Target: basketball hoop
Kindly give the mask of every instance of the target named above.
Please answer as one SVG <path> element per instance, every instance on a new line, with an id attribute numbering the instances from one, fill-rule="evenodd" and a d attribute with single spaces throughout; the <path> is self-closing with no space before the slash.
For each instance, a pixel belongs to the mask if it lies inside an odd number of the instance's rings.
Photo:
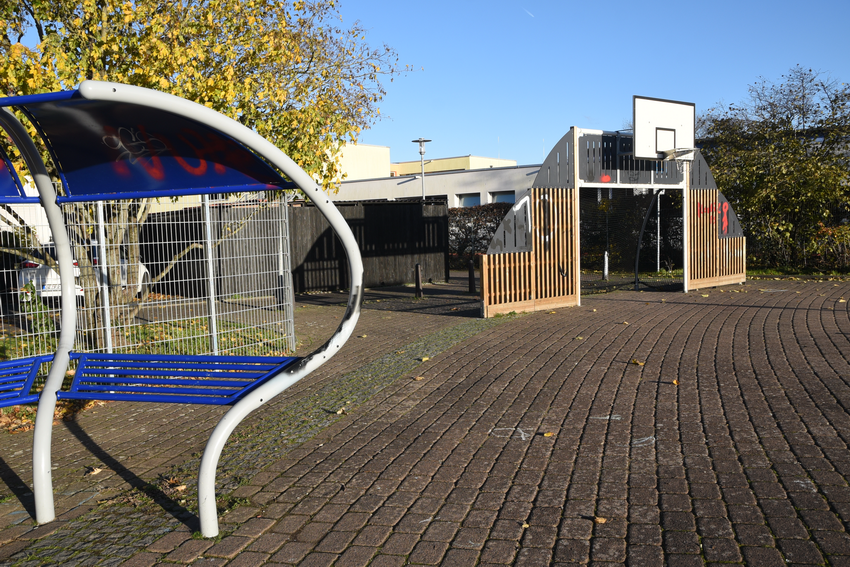
<path id="1" fill-rule="evenodd" d="M 684 171 L 684 165 L 685 161 L 691 161 L 698 150 L 695 148 L 675 148 L 675 149 L 663 151 L 664 156 L 662 161 L 675 161 L 676 163 L 678 173 L 682 174 Z"/>
<path id="2" fill-rule="evenodd" d="M 692 155 L 696 150 L 696 148 L 674 148 L 676 149 L 662 151 L 663 155 L 664 153 L 663 161 L 677 160 L 677 161 L 689 155 L 692 160 Z"/>

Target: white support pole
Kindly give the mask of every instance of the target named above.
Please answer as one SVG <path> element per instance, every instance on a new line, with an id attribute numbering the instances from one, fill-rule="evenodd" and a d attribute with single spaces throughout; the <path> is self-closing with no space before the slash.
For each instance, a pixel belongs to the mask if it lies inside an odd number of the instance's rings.
<path id="1" fill-rule="evenodd" d="M 690 241 L 689 218 L 689 204 L 690 182 L 690 164 L 686 160 L 683 196 L 683 283 L 684 293 L 688 293 L 689 289 L 690 267 L 690 261 L 689 263 L 691 245 Z"/>
<path id="2" fill-rule="evenodd" d="M 608 281 L 609 279 L 609 256 L 608 251 L 607 249 L 604 253 L 603 276 L 604 281 Z"/>
<path id="3" fill-rule="evenodd" d="M 70 359 L 70 352 L 73 347 L 76 325 L 76 292 L 73 257 L 62 211 L 56 201 L 56 192 L 39 151 L 23 126 L 7 108 L 0 109 L 0 123 L 21 153 L 33 178 L 53 236 L 59 270 L 61 286 L 61 327 L 54 358 L 39 399 L 34 431 L 33 450 L 33 489 L 35 504 L 36 521 L 41 524 L 55 520 L 55 513 L 52 482 L 52 462 L 51 455 L 53 418 L 57 399 L 56 392 L 61 388 Z"/>
<path id="4" fill-rule="evenodd" d="M 579 153 L 578 143 L 579 135 L 578 129 L 573 128 L 572 151 L 570 158 L 572 161 L 573 169 L 572 173 L 574 198 L 572 204 L 572 211 L 573 225 L 570 229 L 574 244 L 576 257 L 570 260 L 573 262 L 573 280 L 576 292 L 577 300 L 577 306 L 581 307 L 581 250 L 580 227 L 580 188 L 579 161 L 578 157 Z"/>

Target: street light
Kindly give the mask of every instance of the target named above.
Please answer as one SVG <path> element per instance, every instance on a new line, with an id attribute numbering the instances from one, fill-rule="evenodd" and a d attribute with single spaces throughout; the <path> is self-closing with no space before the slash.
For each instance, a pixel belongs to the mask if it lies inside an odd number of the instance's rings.
<path id="1" fill-rule="evenodd" d="M 425 198 L 425 183 L 424 178 L 425 174 L 424 167 L 425 143 L 432 141 L 421 137 L 416 140 L 412 140 L 413 143 L 418 143 L 421 163 L 422 187 L 422 198 L 424 204 Z"/>

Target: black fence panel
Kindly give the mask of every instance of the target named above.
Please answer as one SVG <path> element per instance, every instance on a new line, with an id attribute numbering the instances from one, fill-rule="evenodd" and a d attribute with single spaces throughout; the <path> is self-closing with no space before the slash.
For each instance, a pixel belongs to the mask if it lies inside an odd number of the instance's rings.
<path id="1" fill-rule="evenodd" d="M 663 287 L 682 284 L 683 267 L 681 191 L 666 190 L 655 200 L 653 190 L 622 188 L 582 188 L 580 192 L 580 236 L 582 293 L 620 288 L 634 289 L 637 264 L 639 284 L 652 287 Z M 661 214 L 657 214 L 659 203 Z"/>
<path id="2" fill-rule="evenodd" d="M 448 208 L 445 202 L 429 201 L 424 205 L 420 201 L 372 202 L 335 203 L 350 226 L 360 248 L 364 264 L 364 286 L 369 287 L 412 283 L 416 263 L 421 264 L 423 281 L 446 281 L 448 277 Z M 291 254 L 294 292 L 337 290 L 348 288 L 348 266 L 341 245 L 321 213 L 314 206 L 293 206 L 290 210 Z"/>

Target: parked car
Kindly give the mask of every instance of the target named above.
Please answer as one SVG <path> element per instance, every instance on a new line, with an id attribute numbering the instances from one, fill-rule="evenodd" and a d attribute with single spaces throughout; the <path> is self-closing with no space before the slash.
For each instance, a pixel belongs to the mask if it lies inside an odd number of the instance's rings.
<path id="1" fill-rule="evenodd" d="M 18 271 L 18 288 L 23 289 L 28 283 L 32 282 L 37 295 L 42 298 L 59 298 L 61 294 L 61 286 L 59 274 L 45 263 L 40 263 L 29 259 L 20 261 L 20 267 Z M 135 286 L 136 294 L 141 295 L 143 291 L 150 286 L 151 278 L 149 271 L 144 264 L 139 263 L 138 278 Z M 128 266 L 126 248 L 120 247 L 120 270 L 121 284 L 124 289 L 128 286 Z M 92 241 L 92 263 L 95 268 L 95 277 L 99 287 L 103 278 L 101 271 L 98 267 L 98 249 L 96 241 Z M 77 281 L 76 288 L 76 295 L 81 298 L 84 294 L 82 287 L 79 283 L 80 271 L 76 258 L 74 264 L 74 276 Z M 51 245 L 44 245 L 42 251 L 55 259 L 56 258 L 55 247 Z"/>

